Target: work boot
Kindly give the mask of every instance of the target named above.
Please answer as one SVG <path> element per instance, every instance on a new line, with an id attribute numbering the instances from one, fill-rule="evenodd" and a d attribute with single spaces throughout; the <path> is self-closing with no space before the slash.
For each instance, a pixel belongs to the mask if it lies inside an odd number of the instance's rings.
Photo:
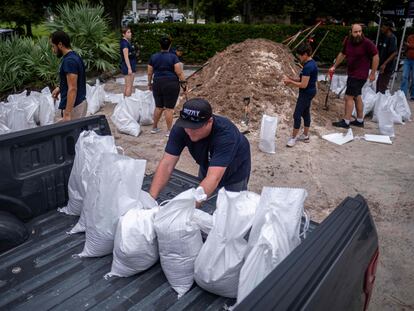
<path id="1" fill-rule="evenodd" d="M 350 126 L 346 123 L 344 119 L 341 120 L 336 122 L 332 122 L 332 125 L 336 127 L 340 127 L 348 129 Z"/>
<path id="2" fill-rule="evenodd" d="M 363 129 L 364 125 L 364 121 L 360 122 L 359 121 L 355 119 L 356 120 L 351 121 L 350 124 L 351 125 L 358 127 L 362 127 Z"/>

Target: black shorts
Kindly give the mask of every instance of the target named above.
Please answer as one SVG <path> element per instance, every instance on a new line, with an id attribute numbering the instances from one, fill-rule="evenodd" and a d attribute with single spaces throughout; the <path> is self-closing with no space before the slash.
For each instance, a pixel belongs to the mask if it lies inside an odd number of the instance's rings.
<path id="1" fill-rule="evenodd" d="M 177 102 L 180 91 L 180 87 L 178 79 L 159 79 L 153 82 L 153 96 L 155 101 L 155 105 L 157 108 L 161 108 L 174 109 Z"/>
<path id="2" fill-rule="evenodd" d="M 350 77 L 348 77 L 347 80 L 347 89 L 346 87 L 345 95 L 356 97 L 362 94 L 362 89 L 365 83 L 366 83 L 366 79 L 358 79 Z"/>

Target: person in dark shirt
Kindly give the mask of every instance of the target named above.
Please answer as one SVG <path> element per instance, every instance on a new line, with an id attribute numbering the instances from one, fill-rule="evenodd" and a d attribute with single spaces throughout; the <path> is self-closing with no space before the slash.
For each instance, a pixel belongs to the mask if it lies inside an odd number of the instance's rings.
<path id="1" fill-rule="evenodd" d="M 122 38 L 120 42 L 121 67 L 121 71 L 125 78 L 125 83 L 124 96 L 131 96 L 132 92 L 133 85 L 134 79 L 134 74 L 136 71 L 136 65 L 137 61 L 136 56 L 135 46 L 131 43 L 132 35 L 131 29 L 128 27 L 124 27 L 126 28 L 122 28 Z"/>
<path id="2" fill-rule="evenodd" d="M 294 119 L 294 124 L 291 138 L 287 142 L 287 147 L 293 147 L 297 140 L 309 142 L 309 129 L 311 121 L 310 109 L 312 100 L 317 91 L 316 85 L 318 74 L 318 68 L 316 63 L 312 58 L 312 49 L 309 44 L 304 44 L 299 46 L 296 51 L 303 66 L 299 79 L 290 78 L 285 76 L 283 82 L 287 85 L 291 85 L 299 88 L 299 94 L 293 117 Z M 298 136 L 301 124 L 301 118 L 304 118 L 304 130 L 302 134 Z"/>
<path id="3" fill-rule="evenodd" d="M 162 130 L 157 126 L 163 112 L 165 112 L 165 116 L 167 127 L 167 131 L 166 135 L 168 138 L 172 125 L 174 108 L 177 102 L 180 90 L 180 83 L 185 83 L 185 79 L 183 71 L 178 58 L 175 54 L 169 52 L 171 41 L 168 37 L 162 37 L 160 43 L 161 51 L 152 55 L 148 64 L 148 85 L 150 90 L 152 90 L 156 107 L 154 112 L 153 127 L 150 133 L 155 134 Z"/>
<path id="4" fill-rule="evenodd" d="M 393 34 L 394 28 L 394 24 L 390 21 L 385 21 L 381 27 L 381 34 L 379 37 L 378 45 L 379 57 L 379 73 L 377 81 L 376 90 L 384 94 L 388 87 L 389 82 L 396 65 L 395 59 L 397 55 L 397 37 Z"/>
<path id="5" fill-rule="evenodd" d="M 379 61 L 378 51 L 374 43 L 363 35 L 361 24 L 353 24 L 351 27 L 351 33 L 344 39 L 342 51 L 338 55 L 333 66 L 329 70 L 329 74 L 332 75 L 337 67 L 346 57 L 347 61 L 347 72 L 348 76 L 345 94 L 345 114 L 342 120 L 332 123 L 332 125 L 336 127 L 349 128 L 351 125 L 359 127 L 364 127 L 363 115 L 362 88 L 369 77 L 369 81 L 374 81 Z M 355 105 L 357 116 L 356 120 L 351 121 L 354 105 Z M 371 66 L 371 73 L 369 71 Z"/>
<path id="6" fill-rule="evenodd" d="M 59 107 L 62 111 L 63 121 L 68 121 L 86 116 L 87 107 L 86 96 L 86 81 L 85 66 L 80 56 L 71 49 L 70 38 L 64 31 L 57 31 L 51 34 L 50 39 L 53 51 L 61 60 L 59 72 L 60 85 L 53 90 L 52 96 L 56 101 L 60 94 L 60 102 Z"/>
<path id="7" fill-rule="evenodd" d="M 163 156 L 156 170 L 149 192 L 155 200 L 168 182 L 172 172 L 175 167 L 184 148 L 186 147 L 199 166 L 200 185 L 208 197 L 219 187 L 223 187 L 229 191 L 240 191 L 247 190 L 248 181 L 250 176 L 251 164 L 250 146 L 248 141 L 245 137 L 231 121 L 224 117 L 212 114 L 212 108 L 207 100 L 200 98 L 193 98 L 184 103 L 180 116 L 172 128 Z"/>

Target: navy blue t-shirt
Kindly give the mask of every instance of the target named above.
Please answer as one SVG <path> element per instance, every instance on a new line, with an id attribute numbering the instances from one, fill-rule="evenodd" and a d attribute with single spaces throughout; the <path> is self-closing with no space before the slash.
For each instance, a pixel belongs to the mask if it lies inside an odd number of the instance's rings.
<path id="1" fill-rule="evenodd" d="M 136 56 L 135 47 L 127 40 L 123 38 L 122 38 L 120 42 L 120 46 L 121 64 L 121 69 L 126 68 L 127 68 L 125 60 L 124 56 L 123 49 L 127 48 L 128 50 L 128 56 L 130 63 L 132 71 L 135 72 L 136 68 L 136 61 L 137 63 Z M 126 69 L 126 70 L 127 71 L 129 69 Z"/>
<path id="2" fill-rule="evenodd" d="M 316 62 L 312 59 L 305 63 L 302 70 L 300 74 L 300 78 L 302 78 L 302 76 L 310 76 L 309 81 L 307 87 L 303 89 L 300 89 L 300 91 L 309 95 L 315 95 L 317 90 L 316 88 L 316 84 L 318 76 L 318 68 Z"/>
<path id="3" fill-rule="evenodd" d="M 60 83 L 60 94 L 61 98 L 59 106 L 59 109 L 66 109 L 68 86 L 66 74 L 70 73 L 77 75 L 77 93 L 75 101 L 74 106 L 76 106 L 86 99 L 86 83 L 85 66 L 83 61 L 77 53 L 72 50 L 62 57 L 59 71 Z"/>
<path id="4" fill-rule="evenodd" d="M 154 76 L 153 80 L 155 81 L 159 79 L 164 78 L 178 79 L 178 78 L 174 70 L 174 65 L 180 62 L 178 58 L 175 54 L 171 53 L 168 51 L 162 51 L 164 52 L 159 52 L 152 55 L 149 61 L 149 65 L 153 67 Z"/>
<path id="5" fill-rule="evenodd" d="M 185 132 L 184 128 L 173 126 L 165 150 L 169 154 L 176 156 L 180 155 L 184 147 L 188 147 L 190 153 L 200 167 L 200 171 L 205 177 L 209 166 L 227 167 L 223 177 L 219 184 L 219 187 L 227 186 L 241 181 L 250 175 L 251 165 L 250 145 L 246 138 L 231 121 L 224 117 L 213 115 L 213 123 L 212 130 L 209 136 L 197 142 L 192 142 L 189 137 Z"/>

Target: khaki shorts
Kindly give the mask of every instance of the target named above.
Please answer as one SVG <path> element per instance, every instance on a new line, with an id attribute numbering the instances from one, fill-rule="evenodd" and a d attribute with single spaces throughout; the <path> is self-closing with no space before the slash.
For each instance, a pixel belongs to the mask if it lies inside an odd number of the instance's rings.
<path id="1" fill-rule="evenodd" d="M 72 109 L 71 118 L 73 120 L 85 117 L 87 112 L 87 101 L 85 100 L 80 103 L 80 104 L 76 106 Z M 59 115 L 56 115 L 55 118 L 55 122 L 58 122 L 62 120 L 64 110 L 60 110 Z"/>

